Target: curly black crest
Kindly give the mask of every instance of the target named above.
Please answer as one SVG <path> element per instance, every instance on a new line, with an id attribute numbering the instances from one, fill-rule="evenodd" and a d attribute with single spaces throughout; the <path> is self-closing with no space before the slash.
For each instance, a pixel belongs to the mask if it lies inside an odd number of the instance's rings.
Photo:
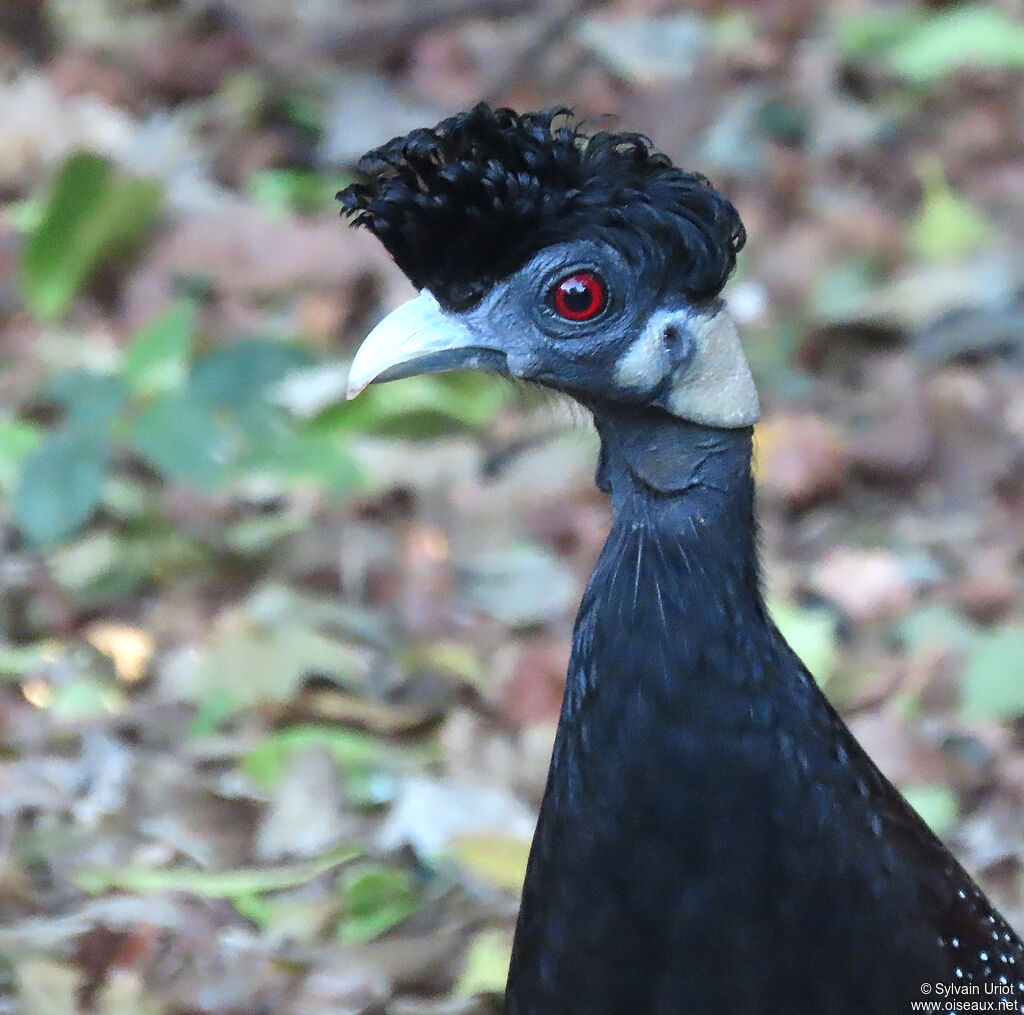
<path id="1" fill-rule="evenodd" d="M 350 185 L 338 194 L 345 215 L 377 236 L 416 287 L 429 289 L 448 309 L 464 309 L 478 302 L 497 281 L 510 275 L 544 246 L 584 238 L 605 239 L 629 255 L 653 254 L 689 298 L 705 299 L 717 296 L 732 270 L 746 235 L 735 208 L 702 175 L 678 169 L 643 136 L 635 133 L 584 133 L 564 108 L 524 114 L 484 104 L 394 140 L 362 156 L 359 166 L 367 181 Z"/>

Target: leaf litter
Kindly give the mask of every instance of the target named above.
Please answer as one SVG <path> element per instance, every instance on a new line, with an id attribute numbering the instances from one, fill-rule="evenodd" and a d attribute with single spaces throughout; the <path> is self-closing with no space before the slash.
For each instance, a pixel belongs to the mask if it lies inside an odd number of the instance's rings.
<path id="1" fill-rule="evenodd" d="M 717 179 L 737 201 L 751 234 L 732 293 L 765 401 L 758 437 L 759 512 L 771 606 L 780 625 L 886 769 L 1019 926 L 1024 920 L 1023 533 L 1022 283 L 1020 32 L 999 4 L 894 11 L 877 3 L 809 18 L 799 2 L 684 11 L 669 3 L 597 4 L 556 24 L 540 3 L 295 6 L 231 0 L 220 16 L 186 4 L 54 0 L 5 39 L 0 97 L 0 522 L 0 1012 L 196 1015 L 269 1010 L 287 1015 L 477 1015 L 498 1010 L 534 812 L 543 789 L 575 604 L 604 537 L 608 507 L 592 487 L 593 438 L 572 417 L 485 377 L 420 378 L 344 403 L 345 365 L 361 335 L 410 289 L 376 243 L 337 222 L 330 198 L 364 148 L 445 113 L 456 95 L 486 96 L 526 108 L 568 103 L 588 118 L 611 112 Z"/>

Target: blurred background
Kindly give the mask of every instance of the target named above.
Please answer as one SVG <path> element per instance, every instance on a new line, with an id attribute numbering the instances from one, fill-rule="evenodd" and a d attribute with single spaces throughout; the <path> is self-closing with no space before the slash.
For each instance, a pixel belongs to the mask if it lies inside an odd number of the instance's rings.
<path id="1" fill-rule="evenodd" d="M 971 5 L 753 0 L 748 3 L 540 0 L 0 0 L 0 1012 L 30 1015 L 454 1015 L 492 1011 L 504 979 L 521 878 L 556 721 L 575 605 L 608 526 L 608 503 L 591 485 L 596 440 L 579 416 L 483 376 L 410 379 L 343 402 L 347 360 L 370 325 L 411 291 L 374 241 L 340 222 L 332 199 L 365 149 L 485 98 L 524 109 L 566 104 L 617 129 L 641 129 L 684 165 L 704 171 L 737 202 L 751 237 L 729 292 L 763 396 L 757 470 L 769 597 L 778 622 L 865 745 L 1019 927 L 1024 926 L 1024 28 L 1020 0 Z"/>

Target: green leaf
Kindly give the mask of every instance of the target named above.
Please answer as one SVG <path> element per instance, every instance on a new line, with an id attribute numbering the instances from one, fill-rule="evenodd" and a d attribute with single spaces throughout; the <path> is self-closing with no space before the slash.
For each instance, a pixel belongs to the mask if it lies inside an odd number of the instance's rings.
<path id="1" fill-rule="evenodd" d="M 890 71 L 912 84 L 929 85 L 962 69 L 1018 70 L 1024 67 L 1024 25 L 995 5 L 978 4 L 953 6 L 933 14 L 925 14 L 919 11 L 891 9 L 849 18 L 839 25 L 837 39 L 840 49 L 851 56 L 866 56 L 880 58 Z"/>
<path id="2" fill-rule="evenodd" d="M 360 483 L 361 473 L 343 435 L 327 433 L 312 426 L 298 426 L 295 421 L 284 417 L 268 405 L 267 411 L 279 425 L 251 434 L 252 446 L 239 457 L 238 469 L 250 476 L 258 475 L 267 480 L 283 485 L 302 480 L 314 481 L 333 491 L 342 491 L 351 489 Z"/>
<path id="3" fill-rule="evenodd" d="M 13 502 L 14 519 L 29 540 L 36 544 L 57 543 L 67 538 L 90 518 L 101 496 L 108 455 L 108 444 L 89 427 L 66 427 L 50 433 L 26 460 Z"/>
<path id="4" fill-rule="evenodd" d="M 955 795 L 948 786 L 937 784 L 921 784 L 901 787 L 902 793 L 914 809 L 936 834 L 941 834 L 949 830 L 955 823 L 959 814 L 959 808 Z"/>
<path id="5" fill-rule="evenodd" d="M 963 714 L 965 718 L 1003 719 L 1024 715 L 1024 626 L 1008 626 L 983 637 L 972 656 L 966 670 L 963 688 Z"/>
<path id="6" fill-rule="evenodd" d="M 130 536 L 106 531 L 92 532 L 72 544 L 60 548 L 50 557 L 54 577 L 60 585 L 72 592 L 75 603 L 84 607 L 92 607 L 135 593 L 141 586 L 157 577 L 163 579 L 186 574 L 193 576 L 209 561 L 199 544 L 176 530 L 169 528 Z"/>
<path id="7" fill-rule="evenodd" d="M 368 866 L 346 871 L 341 878 L 344 911 L 338 926 L 338 936 L 341 942 L 348 945 L 365 943 L 378 937 L 416 912 L 422 902 L 420 896 L 413 886 L 410 876 L 403 871 L 381 866 Z"/>
<path id="8" fill-rule="evenodd" d="M 330 178 L 306 171 L 283 169 L 254 171 L 246 180 L 245 187 L 249 197 L 272 215 L 282 217 L 292 212 L 303 214 L 314 214 L 332 208 L 335 193 L 351 180 L 343 177 Z"/>
<path id="9" fill-rule="evenodd" d="M 137 417 L 131 429 L 130 442 L 139 455 L 158 471 L 165 475 L 208 489 L 215 488 L 223 479 L 234 456 L 236 446 L 232 436 L 215 416 L 210 406 L 188 391 L 173 392 L 161 398 Z"/>
<path id="10" fill-rule="evenodd" d="M 264 557 L 284 539 L 306 529 L 308 525 L 308 519 L 299 511 L 283 510 L 257 514 L 248 514 L 221 530 L 224 545 L 237 553 L 255 557 Z"/>
<path id="11" fill-rule="evenodd" d="M 332 894 L 314 895 L 300 891 L 235 897 L 232 901 L 239 913 L 259 927 L 265 940 L 273 943 L 318 942 L 322 940 L 323 928 L 335 925 L 340 901 Z"/>
<path id="12" fill-rule="evenodd" d="M 195 364 L 183 390 L 169 390 L 136 419 L 131 436 L 133 447 L 159 472 L 210 489 L 225 481 L 244 477 L 287 486 L 295 481 L 312 480 L 332 490 L 347 490 L 359 482 L 360 475 L 344 436 L 292 418 L 270 400 L 271 388 L 293 370 L 309 366 L 309 353 L 297 347 L 251 339 L 215 351 Z M 177 344 L 178 363 L 182 362 L 185 350 L 180 339 Z"/>
<path id="13" fill-rule="evenodd" d="M 50 708 L 52 717 L 62 720 L 80 720 L 98 717 L 116 710 L 120 707 L 121 697 L 118 689 L 89 678 L 77 678 L 68 683 L 59 685 L 55 689 Z"/>
<path id="14" fill-rule="evenodd" d="M 270 920 L 271 912 L 271 901 L 266 895 L 255 893 L 244 893 L 233 898 L 233 904 L 238 912 L 244 917 L 261 928 L 265 927 Z"/>
<path id="15" fill-rule="evenodd" d="M 806 608 L 790 602 L 772 598 L 768 604 L 771 616 L 782 635 L 820 685 L 825 685 L 834 672 L 837 661 L 834 617 L 824 608 Z"/>
<path id="16" fill-rule="evenodd" d="M 312 725 L 298 725 L 267 736 L 242 759 L 243 770 L 262 787 L 269 789 L 276 785 L 287 770 L 291 757 L 313 747 L 327 749 L 347 776 L 367 776 L 381 767 L 385 759 L 385 752 L 378 739 L 360 731 Z"/>
<path id="17" fill-rule="evenodd" d="M 41 197 L 30 197 L 6 204 L 0 211 L 0 215 L 3 221 L 19 233 L 30 233 L 36 229 L 41 221 L 45 210 L 45 203 Z"/>
<path id="18" fill-rule="evenodd" d="M 1024 70 L 1024 24 L 994 5 L 954 6 L 932 16 L 909 32 L 908 36 L 893 47 L 888 56 L 889 66 L 898 74 L 912 83 L 929 84 L 961 69 L 970 68 L 1004 70 Z"/>
<path id="19" fill-rule="evenodd" d="M 55 642 L 39 642 L 31 645 L 15 646 L 0 644 L 0 682 L 22 677 L 29 673 L 39 670 L 57 661 L 61 655 L 61 647 Z"/>
<path id="20" fill-rule="evenodd" d="M 917 220 L 910 226 L 910 242 L 920 256 L 933 261 L 955 261 L 985 246 L 992 238 L 993 228 L 986 218 L 969 202 L 950 189 L 937 162 L 928 162 L 922 168 L 924 194 Z"/>
<path id="21" fill-rule="evenodd" d="M 197 713 L 188 728 L 188 737 L 195 739 L 201 739 L 215 735 L 222 725 L 239 711 L 239 703 L 230 691 L 222 689 L 202 699 L 199 703 Z"/>
<path id="22" fill-rule="evenodd" d="M 338 403 L 317 417 L 317 425 L 326 429 L 374 433 L 386 436 L 419 439 L 428 439 L 456 431 L 476 430 L 490 422 L 507 403 L 510 389 L 493 378 L 463 373 L 440 376 L 410 377 L 400 383 L 371 386 L 357 400 Z"/>
<path id="23" fill-rule="evenodd" d="M 15 485 L 24 461 L 38 447 L 40 440 L 40 432 L 37 427 L 17 420 L 0 420 L 0 490 L 9 496 Z"/>
<path id="24" fill-rule="evenodd" d="M 310 140 L 318 140 L 324 129 L 324 113 L 320 103 L 315 97 L 298 93 L 280 96 L 271 105 L 271 114 L 278 122 L 284 121 L 294 128 L 300 131 Z"/>
<path id="25" fill-rule="evenodd" d="M 889 9 L 882 12 L 869 12 L 839 21 L 836 31 L 836 42 L 843 53 L 853 56 L 885 54 L 895 45 L 904 41 L 928 19 L 920 12 L 906 9 Z"/>
<path id="26" fill-rule="evenodd" d="M 72 370 L 59 374 L 40 392 L 43 399 L 57 403 L 64 409 L 68 422 L 91 428 L 96 432 L 106 429 L 124 406 L 127 392 L 120 377 L 110 374 L 103 374 L 85 370 Z"/>
<path id="27" fill-rule="evenodd" d="M 131 391 L 139 396 L 178 389 L 185 381 L 198 308 L 194 299 L 182 298 L 172 305 L 170 309 L 144 327 L 138 332 L 125 360 L 123 375 Z"/>
<path id="28" fill-rule="evenodd" d="M 191 397 L 213 408 L 230 409 L 243 415 L 256 405 L 264 412 L 264 397 L 268 388 L 293 370 L 308 366 L 312 359 L 306 351 L 296 346 L 253 339 L 238 342 L 216 350 L 196 363 L 189 382 Z"/>
<path id="29" fill-rule="evenodd" d="M 41 220 L 26 245 L 21 266 L 25 299 L 31 311 L 42 318 L 55 319 L 63 315 L 82 286 L 99 267 L 138 241 L 160 205 L 161 189 L 157 182 L 117 174 L 108 160 L 86 151 L 70 155 L 61 168 Z"/>

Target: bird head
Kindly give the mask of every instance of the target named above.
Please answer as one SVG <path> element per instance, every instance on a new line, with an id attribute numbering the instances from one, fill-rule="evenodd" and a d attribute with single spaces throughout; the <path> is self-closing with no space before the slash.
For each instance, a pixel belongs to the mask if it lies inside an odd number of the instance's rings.
<path id="1" fill-rule="evenodd" d="M 680 170 L 640 134 L 581 131 L 564 109 L 522 115 L 483 105 L 392 141 L 362 157 L 363 180 L 339 192 L 344 214 L 376 235 L 421 293 L 382 320 L 359 348 L 349 375 L 350 398 L 370 383 L 443 370 L 483 368 L 555 388 L 593 408 L 616 403 L 661 409 L 684 420 L 726 428 L 746 427 L 758 418 L 758 398 L 736 331 L 719 295 L 746 237 L 735 208 L 701 175 Z"/>

